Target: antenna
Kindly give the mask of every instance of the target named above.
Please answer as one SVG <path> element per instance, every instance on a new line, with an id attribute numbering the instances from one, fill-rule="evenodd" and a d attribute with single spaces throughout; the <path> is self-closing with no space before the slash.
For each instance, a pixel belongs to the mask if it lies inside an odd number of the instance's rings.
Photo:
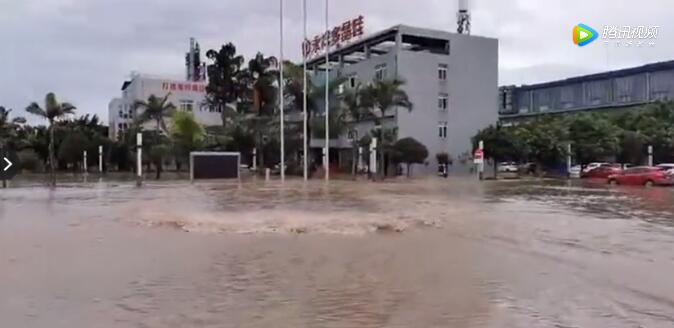
<path id="1" fill-rule="evenodd" d="M 459 0 L 459 9 L 457 13 L 457 33 L 470 35 L 470 30 L 471 26 L 470 21 L 470 16 L 468 8 L 468 0 Z"/>

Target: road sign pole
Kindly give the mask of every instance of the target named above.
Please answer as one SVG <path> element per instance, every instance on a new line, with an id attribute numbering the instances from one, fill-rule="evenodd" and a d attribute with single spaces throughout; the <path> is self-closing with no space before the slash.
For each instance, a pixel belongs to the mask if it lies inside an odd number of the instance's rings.
<path id="1" fill-rule="evenodd" d="M 88 167 L 87 162 L 87 152 L 85 149 L 83 152 L 83 171 L 86 175 Z"/>

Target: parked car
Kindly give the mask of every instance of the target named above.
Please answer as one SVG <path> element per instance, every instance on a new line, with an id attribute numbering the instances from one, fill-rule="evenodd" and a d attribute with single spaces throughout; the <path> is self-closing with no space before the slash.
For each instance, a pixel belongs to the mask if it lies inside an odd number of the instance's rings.
<path id="1" fill-rule="evenodd" d="M 503 173 L 518 173 L 519 169 L 518 165 L 514 162 L 502 162 L 497 165 L 497 168 L 498 172 Z"/>
<path id="2" fill-rule="evenodd" d="M 520 165 L 519 169 L 522 174 L 531 175 L 536 174 L 538 169 L 537 164 L 535 163 L 530 162 L 528 163 L 527 163 Z"/>
<path id="3" fill-rule="evenodd" d="M 571 178 L 580 178 L 581 176 L 581 165 L 574 165 L 576 166 L 572 166 L 569 171 L 569 174 Z"/>
<path id="4" fill-rule="evenodd" d="M 607 165 L 610 163 L 598 162 L 593 162 L 588 164 L 583 168 L 582 173 L 586 173 L 603 165 Z"/>
<path id="5" fill-rule="evenodd" d="M 620 173 L 622 170 L 622 164 L 602 164 L 602 165 L 586 172 L 581 173 L 581 178 L 605 179 L 614 174 Z"/>
<path id="6" fill-rule="evenodd" d="M 662 163 L 655 166 L 657 167 L 669 174 L 672 175 L 674 175 L 674 163 Z"/>
<path id="7" fill-rule="evenodd" d="M 663 185 L 674 185 L 674 176 L 668 173 L 660 167 L 649 167 L 638 167 L 630 168 L 619 173 L 608 176 L 608 183 L 613 185 L 617 184 L 624 185 L 642 185 L 646 186 Z"/>

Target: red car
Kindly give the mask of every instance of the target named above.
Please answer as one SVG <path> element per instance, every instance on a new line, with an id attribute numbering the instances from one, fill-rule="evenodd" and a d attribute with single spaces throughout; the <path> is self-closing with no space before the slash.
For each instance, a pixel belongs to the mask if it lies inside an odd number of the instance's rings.
<path id="1" fill-rule="evenodd" d="M 618 174 L 622 171 L 622 165 L 618 164 L 602 164 L 602 165 L 587 172 L 581 174 L 582 179 L 583 178 L 606 179 L 611 175 Z"/>
<path id="2" fill-rule="evenodd" d="M 610 175 L 608 178 L 608 184 L 633 185 L 643 185 L 647 186 L 660 185 L 674 185 L 674 177 L 661 168 L 657 167 L 635 167 L 622 171 L 621 173 Z"/>

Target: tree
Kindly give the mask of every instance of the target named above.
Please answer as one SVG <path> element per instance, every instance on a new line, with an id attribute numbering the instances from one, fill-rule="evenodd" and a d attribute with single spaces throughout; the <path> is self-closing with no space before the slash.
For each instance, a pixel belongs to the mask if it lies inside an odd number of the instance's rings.
<path id="1" fill-rule="evenodd" d="M 402 88 L 406 82 L 396 79 L 391 80 L 377 80 L 365 86 L 361 92 L 362 107 L 368 110 L 364 115 L 373 117 L 378 128 L 375 131 L 379 144 L 378 146 L 380 150 L 383 150 L 386 145 L 382 134 L 383 130 L 381 127 L 385 118 L 393 114 L 391 111 L 399 108 L 403 108 L 409 111 L 413 110 L 413 105 L 409 99 L 407 94 Z M 383 163 L 384 155 L 384 151 L 380 151 L 378 153 L 380 166 L 382 170 L 377 170 L 381 172 L 387 166 Z"/>
<path id="2" fill-rule="evenodd" d="M 307 133 L 308 136 L 316 136 L 318 138 L 324 138 L 325 132 L 325 116 L 321 118 L 317 115 L 324 112 L 325 84 L 316 84 L 308 73 L 305 77 L 303 67 L 288 61 L 284 63 L 285 96 L 290 104 L 297 109 L 303 109 L 304 104 L 304 81 L 306 80 Z M 342 122 L 344 117 L 342 103 L 334 100 L 329 102 L 331 117 L 328 119 L 333 123 Z M 328 96 L 333 99 L 337 91 L 343 83 L 345 79 L 340 77 L 330 80 L 328 86 Z M 342 131 L 343 123 L 340 127 L 331 125 L 329 130 L 337 132 Z M 307 149 L 310 147 L 310 137 L 305 141 Z M 314 128 L 321 129 L 318 133 L 314 133 Z M 336 135 L 331 132 L 331 136 Z"/>
<path id="3" fill-rule="evenodd" d="M 172 117 L 172 122 L 170 131 L 172 140 L 179 156 L 176 159 L 177 162 L 188 157 L 190 152 L 195 150 L 202 146 L 205 135 L 204 129 L 195 119 L 192 113 L 184 112 L 175 112 Z"/>
<path id="4" fill-rule="evenodd" d="M 499 126 L 490 125 L 486 128 L 481 130 L 472 138 L 473 148 L 477 150 L 479 141 L 483 141 L 484 147 L 484 157 L 493 160 L 494 164 L 501 161 L 517 159 L 521 152 L 517 148 L 518 143 L 515 139 L 515 135 L 508 130 Z M 497 170 L 496 165 L 494 165 L 494 174 L 496 177 Z"/>
<path id="5" fill-rule="evenodd" d="M 583 113 L 568 118 L 569 136 L 576 158 L 582 163 L 587 163 L 593 161 L 605 160 L 608 157 L 615 155 L 618 150 L 618 144 L 617 127 L 613 125 L 610 121 L 603 116 L 589 113 Z"/>
<path id="6" fill-rule="evenodd" d="M 58 156 L 59 161 L 67 165 L 72 163 L 72 169 L 76 172 L 79 165 L 77 164 L 82 163 L 83 157 L 83 151 L 88 149 L 90 141 L 82 132 L 76 131 L 75 132 L 68 134 L 61 143 L 59 147 Z"/>
<path id="7" fill-rule="evenodd" d="M 168 101 L 169 94 L 166 94 L 164 97 L 160 98 L 154 95 L 150 95 L 147 101 L 137 100 L 134 105 L 136 109 L 143 109 L 143 112 L 137 116 L 137 124 L 140 125 L 153 120 L 156 124 L 155 132 L 159 132 L 168 133 L 164 118 L 166 117 L 170 117 L 176 109 L 174 104 Z"/>
<path id="8" fill-rule="evenodd" d="M 549 117 L 542 117 L 542 118 L 527 122 L 509 129 L 513 137 L 510 142 L 511 150 L 508 155 L 508 159 L 515 160 L 526 160 L 535 162 L 538 169 L 543 166 L 550 167 L 555 166 L 561 162 L 566 154 L 569 141 L 568 136 L 568 128 L 565 121 Z"/>
<path id="9" fill-rule="evenodd" d="M 12 148 L 16 148 L 16 144 L 19 140 L 17 139 L 19 132 L 20 125 L 26 122 L 25 118 L 21 117 L 16 117 L 10 120 L 10 114 L 12 110 L 4 107 L 0 106 L 0 148 L 10 147 Z"/>
<path id="10" fill-rule="evenodd" d="M 208 81 L 206 88 L 206 103 L 213 108 L 218 108 L 222 114 L 223 124 L 225 126 L 229 112 L 233 112 L 237 109 L 231 106 L 244 96 L 245 86 L 241 79 L 242 75 L 241 67 L 244 62 L 243 56 L 236 54 L 236 47 L 231 43 L 227 43 L 218 51 L 212 49 L 206 52 L 206 57 L 213 62 L 207 67 Z"/>
<path id="11" fill-rule="evenodd" d="M 71 104 L 66 102 L 62 103 L 58 102 L 55 94 L 50 92 L 46 95 L 45 99 L 44 108 L 42 108 L 35 102 L 31 103 L 25 110 L 28 112 L 48 120 L 49 124 L 49 132 L 50 136 L 49 141 L 49 161 L 51 181 L 52 186 L 56 185 L 55 169 L 56 164 L 54 144 L 55 142 L 54 138 L 55 122 L 74 112 L 76 108 Z"/>
<path id="12" fill-rule="evenodd" d="M 428 156 L 428 150 L 424 145 L 415 139 L 410 137 L 397 140 L 393 146 L 393 154 L 394 162 L 403 163 L 407 164 L 407 176 L 409 177 L 411 173 L 411 164 L 422 164 Z"/>

